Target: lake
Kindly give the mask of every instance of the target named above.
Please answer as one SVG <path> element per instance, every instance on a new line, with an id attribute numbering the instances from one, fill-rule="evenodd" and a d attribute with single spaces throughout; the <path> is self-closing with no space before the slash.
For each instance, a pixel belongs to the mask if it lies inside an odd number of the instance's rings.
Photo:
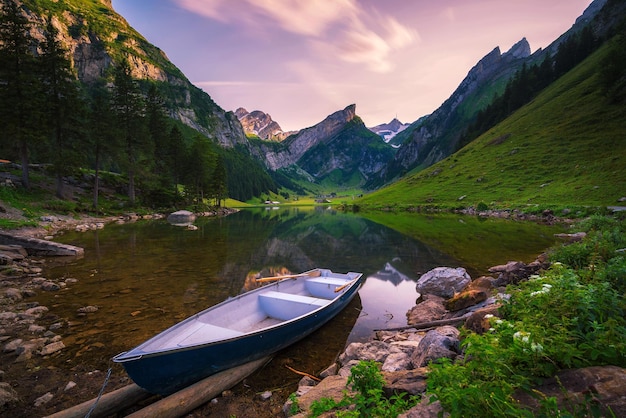
<path id="1" fill-rule="evenodd" d="M 416 214 L 352 214 L 319 207 L 294 207 L 280 209 L 260 208 L 247 210 L 222 218 L 199 218 L 194 224 L 199 228 L 194 231 L 170 224 L 164 220 L 108 225 L 103 229 L 81 233 L 70 232 L 57 236 L 55 240 L 85 248 L 85 258 L 48 267 L 45 272 L 46 277 L 77 279 L 59 292 L 38 294 L 37 301 L 50 308 L 49 314 L 64 321 L 68 325 L 59 331 L 67 348 L 55 360 L 64 367 L 81 361 L 101 370 L 110 366 L 110 357 L 131 348 L 164 329 L 197 312 L 253 287 L 255 277 L 300 272 L 319 267 L 339 272 L 355 271 L 364 273 L 366 280 L 356 299 L 337 318 L 302 342 L 282 353 L 280 358 L 310 373 L 316 373 L 328 366 L 349 342 L 367 340 L 373 329 L 406 326 L 406 313 L 416 302 L 415 284 L 420 275 L 438 266 L 465 267 L 473 278 L 486 274 L 490 266 L 513 260 L 529 262 L 554 243 L 553 233 L 562 232 L 563 228 L 529 223 L 447 215 L 428 216 Z M 91 313 L 78 313 L 79 308 L 96 305 L 98 311 Z"/>

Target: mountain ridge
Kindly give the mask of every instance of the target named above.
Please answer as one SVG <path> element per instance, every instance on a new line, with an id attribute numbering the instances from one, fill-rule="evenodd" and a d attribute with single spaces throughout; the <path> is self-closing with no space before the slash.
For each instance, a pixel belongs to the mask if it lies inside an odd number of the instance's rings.
<path id="1" fill-rule="evenodd" d="M 245 108 L 239 107 L 234 113 L 241 123 L 245 133 L 251 135 L 255 135 L 265 140 L 276 141 L 280 142 L 289 136 L 297 133 L 299 131 L 291 131 L 285 132 L 276 121 L 273 120 L 270 115 L 260 110 L 253 110 L 252 112 L 248 112 Z"/>

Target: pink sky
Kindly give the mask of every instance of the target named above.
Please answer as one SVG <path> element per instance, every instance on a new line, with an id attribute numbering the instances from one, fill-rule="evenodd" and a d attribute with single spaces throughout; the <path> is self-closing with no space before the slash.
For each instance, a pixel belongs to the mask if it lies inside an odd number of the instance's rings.
<path id="1" fill-rule="evenodd" d="M 328 115 L 352 103 L 368 127 L 389 121 L 396 116 L 403 122 L 412 122 L 438 108 L 456 88 L 474 64 L 498 45 L 503 53 L 525 36 L 533 51 L 545 47 L 573 25 L 591 0 L 233 0 L 113 0 L 113 7 L 150 42 L 162 49 L 193 83 L 204 90 L 224 109 L 233 111 L 240 107 L 267 112 L 286 130 L 301 129 L 318 123 Z"/>

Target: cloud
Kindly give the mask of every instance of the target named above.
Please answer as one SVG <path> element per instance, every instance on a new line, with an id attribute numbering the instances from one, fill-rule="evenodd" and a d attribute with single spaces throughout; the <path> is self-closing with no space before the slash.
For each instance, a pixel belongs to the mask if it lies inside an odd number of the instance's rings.
<path id="1" fill-rule="evenodd" d="M 377 72 L 389 72 L 393 67 L 390 56 L 393 51 L 402 49 L 419 40 L 417 32 L 404 26 L 393 17 L 382 15 L 377 12 L 367 13 L 359 7 L 357 0 L 176 0 L 179 5 L 190 12 L 229 24 L 243 25 L 247 28 L 268 33 L 277 29 L 302 37 L 323 57 L 331 56 L 347 62 L 366 65 L 370 70 Z"/>

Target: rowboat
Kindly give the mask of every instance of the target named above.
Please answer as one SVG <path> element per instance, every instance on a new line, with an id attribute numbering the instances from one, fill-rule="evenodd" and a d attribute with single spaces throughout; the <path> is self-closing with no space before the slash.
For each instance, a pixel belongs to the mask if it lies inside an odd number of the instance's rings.
<path id="1" fill-rule="evenodd" d="M 119 354 L 112 359 L 115 363 L 121 363 L 133 381 L 148 392 L 164 395 L 170 394 L 211 375 L 270 355 L 294 343 L 315 331 L 339 313 L 355 297 L 362 281 L 362 273 L 349 272 L 345 274 L 333 272 L 327 269 L 316 269 L 300 274 L 261 279 L 269 284 L 226 300 L 178 323 L 130 350 Z"/>

